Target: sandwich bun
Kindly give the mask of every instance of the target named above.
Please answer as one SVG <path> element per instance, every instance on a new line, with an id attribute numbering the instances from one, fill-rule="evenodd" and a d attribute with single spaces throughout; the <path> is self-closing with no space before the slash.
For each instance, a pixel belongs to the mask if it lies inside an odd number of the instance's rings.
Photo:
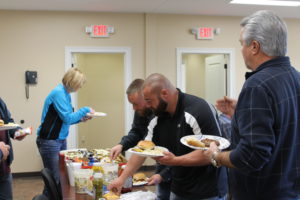
<path id="1" fill-rule="evenodd" d="M 145 174 L 143 173 L 135 173 L 133 176 L 133 181 L 135 182 L 142 181 L 146 181 L 147 178 Z"/>
<path id="2" fill-rule="evenodd" d="M 145 150 L 151 150 L 155 148 L 155 144 L 151 141 L 147 140 L 143 140 L 139 141 L 137 145 L 140 149 Z"/>
<path id="3" fill-rule="evenodd" d="M 205 147 L 205 144 L 202 142 L 198 140 L 191 138 L 187 140 L 187 144 L 192 145 L 190 146 L 201 147 Z"/>
<path id="4" fill-rule="evenodd" d="M 4 122 L 1 118 L 0 120 L 0 126 L 3 126 L 4 124 Z"/>

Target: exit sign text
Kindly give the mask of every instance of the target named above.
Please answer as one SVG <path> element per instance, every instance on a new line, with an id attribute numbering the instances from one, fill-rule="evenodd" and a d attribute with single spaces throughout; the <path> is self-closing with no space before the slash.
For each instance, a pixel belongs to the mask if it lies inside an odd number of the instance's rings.
<path id="1" fill-rule="evenodd" d="M 110 35 L 110 34 L 114 33 L 114 28 L 110 26 L 106 25 L 90 25 L 92 26 L 87 26 L 86 29 L 86 33 L 89 33 L 91 37 L 109 37 Z"/>
<path id="2" fill-rule="evenodd" d="M 198 27 L 197 34 L 197 39 L 213 39 L 214 35 L 214 29 L 210 27 L 200 27 L 199 29 Z"/>
<path id="3" fill-rule="evenodd" d="M 108 30 L 108 26 L 106 25 L 93 25 L 93 30 L 92 35 L 95 37 L 108 37 L 109 35 Z"/>

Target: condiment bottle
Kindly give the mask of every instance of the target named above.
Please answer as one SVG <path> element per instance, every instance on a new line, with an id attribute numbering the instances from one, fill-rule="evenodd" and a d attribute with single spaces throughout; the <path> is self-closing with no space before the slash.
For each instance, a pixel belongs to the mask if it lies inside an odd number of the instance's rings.
<path id="1" fill-rule="evenodd" d="M 121 190 L 121 193 L 125 193 L 133 191 L 132 190 L 132 176 L 129 176 L 126 180 Z M 120 176 L 124 170 L 126 166 L 126 163 L 120 163 L 119 166 L 119 171 L 118 175 Z"/>
<path id="2" fill-rule="evenodd" d="M 93 185 L 95 200 L 99 200 L 99 198 L 102 198 L 102 194 L 103 180 L 103 175 L 100 173 L 95 173 L 93 177 Z"/>

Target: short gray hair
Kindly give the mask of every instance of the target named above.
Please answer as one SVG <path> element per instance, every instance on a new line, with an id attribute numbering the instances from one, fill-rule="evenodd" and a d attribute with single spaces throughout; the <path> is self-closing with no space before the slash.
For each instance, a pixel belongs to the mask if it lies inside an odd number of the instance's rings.
<path id="1" fill-rule="evenodd" d="M 266 55 L 271 56 L 285 56 L 287 52 L 287 27 L 284 21 L 278 16 L 274 12 L 266 10 L 257 11 L 257 12 L 243 19 L 240 24 L 244 29 L 242 37 L 248 47 L 253 40 L 258 41 L 261 46 L 262 50 Z"/>
<path id="2" fill-rule="evenodd" d="M 127 96 L 128 95 L 136 93 L 141 93 L 142 87 L 143 83 L 144 85 L 144 80 L 142 79 L 135 79 L 135 80 L 131 82 L 131 83 L 128 87 L 126 91 Z"/>

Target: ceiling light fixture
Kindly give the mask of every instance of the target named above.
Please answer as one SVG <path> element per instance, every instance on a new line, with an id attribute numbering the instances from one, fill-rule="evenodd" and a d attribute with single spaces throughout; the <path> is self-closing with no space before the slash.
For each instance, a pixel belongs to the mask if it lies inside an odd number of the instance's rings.
<path id="1" fill-rule="evenodd" d="M 300 1 L 285 1 L 269 0 L 233 0 L 229 3 L 232 4 L 241 4 L 256 5 L 260 5 L 277 6 L 300 6 Z"/>

